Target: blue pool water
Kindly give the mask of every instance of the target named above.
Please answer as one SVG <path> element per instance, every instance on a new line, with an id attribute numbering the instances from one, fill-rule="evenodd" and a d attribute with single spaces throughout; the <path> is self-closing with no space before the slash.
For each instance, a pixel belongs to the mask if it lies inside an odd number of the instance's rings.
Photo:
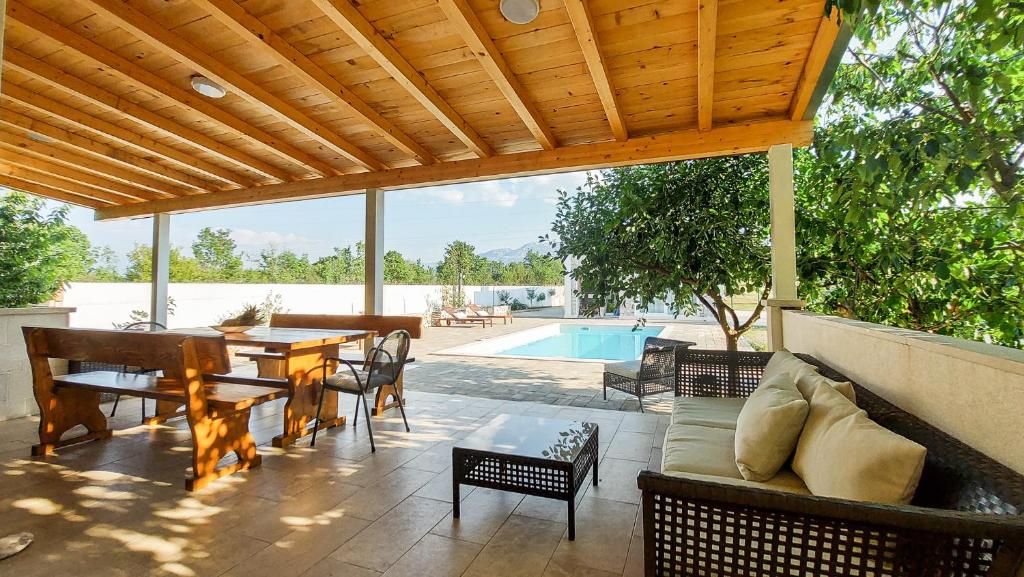
<path id="1" fill-rule="evenodd" d="M 561 324 L 560 333 L 495 353 L 502 356 L 554 357 L 584 359 L 618 360 L 618 361 L 639 359 L 642 354 L 645 339 L 650 336 L 656 336 L 663 330 L 664 326 L 645 326 L 634 331 L 632 326 L 614 326 Z"/>

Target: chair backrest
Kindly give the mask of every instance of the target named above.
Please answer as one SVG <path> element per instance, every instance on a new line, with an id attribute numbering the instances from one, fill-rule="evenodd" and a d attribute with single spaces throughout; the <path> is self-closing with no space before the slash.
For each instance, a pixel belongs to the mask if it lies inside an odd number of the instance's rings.
<path id="1" fill-rule="evenodd" d="M 397 330 L 404 330 L 413 338 L 421 338 L 423 319 L 419 316 L 385 315 L 340 315 L 294 314 L 276 313 L 271 316 L 270 327 L 340 330 L 375 330 L 380 335 L 385 335 Z"/>
<path id="2" fill-rule="evenodd" d="M 390 332 L 371 352 L 371 356 L 367 360 L 367 369 L 371 375 L 376 373 L 386 375 L 394 381 L 398 379 L 405 365 L 410 347 L 410 336 L 408 332 L 401 330 Z"/>
<path id="3" fill-rule="evenodd" d="M 56 359 L 104 362 L 118 365 L 141 366 L 154 370 L 163 370 L 177 373 L 180 367 L 182 342 L 188 337 L 194 340 L 198 363 L 203 373 L 224 374 L 231 370 L 224 337 L 193 337 L 175 333 L 90 329 L 22 327 L 30 353 Z"/>
<path id="4" fill-rule="evenodd" d="M 151 321 L 139 321 L 127 325 L 121 328 L 121 330 L 130 331 L 153 332 L 165 331 L 167 327 L 159 322 Z"/>

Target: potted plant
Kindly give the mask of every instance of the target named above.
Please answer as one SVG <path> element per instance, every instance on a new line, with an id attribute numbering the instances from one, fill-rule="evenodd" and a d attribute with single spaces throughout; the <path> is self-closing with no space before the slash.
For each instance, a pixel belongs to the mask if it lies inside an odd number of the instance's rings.
<path id="1" fill-rule="evenodd" d="M 221 319 L 217 325 L 211 325 L 214 329 L 224 333 L 236 333 L 245 332 L 265 322 L 265 316 L 260 306 L 253 304 L 245 304 L 237 314 L 229 314 Z"/>

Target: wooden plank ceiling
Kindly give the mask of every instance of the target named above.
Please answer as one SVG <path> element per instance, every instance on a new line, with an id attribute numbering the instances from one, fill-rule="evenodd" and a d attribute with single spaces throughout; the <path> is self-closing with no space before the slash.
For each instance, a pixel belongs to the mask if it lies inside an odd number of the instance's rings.
<path id="1" fill-rule="evenodd" d="M 527 26 L 503 19 L 494 0 L 7 0 L 0 107 L 0 185 L 97 209 L 97 218 L 113 218 L 360 192 L 367 187 L 390 188 L 763 150 L 774 143 L 808 144 L 814 110 L 843 39 L 834 21 L 824 17 L 824 0 L 541 0 L 541 14 Z M 191 78 L 202 74 L 228 89 L 225 98 L 209 99 L 190 89 Z"/>

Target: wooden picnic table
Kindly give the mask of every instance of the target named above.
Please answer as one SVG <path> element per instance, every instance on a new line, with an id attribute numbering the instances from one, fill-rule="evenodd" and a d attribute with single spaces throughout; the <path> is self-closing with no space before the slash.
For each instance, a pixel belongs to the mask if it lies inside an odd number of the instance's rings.
<path id="1" fill-rule="evenodd" d="M 341 330 L 256 327 L 244 333 L 223 333 L 226 343 L 231 346 L 254 347 L 284 354 L 284 377 L 288 379 L 289 391 L 283 418 L 283 433 L 273 438 L 274 447 L 285 447 L 314 430 L 307 426 L 315 420 L 320 387 L 319 383 L 325 358 L 338 356 L 340 344 L 362 342 L 363 351 L 373 346 L 373 340 L 377 333 L 371 330 Z M 328 390 L 325 395 L 319 430 L 344 425 L 347 417 L 339 416 L 337 392 Z M 178 407 L 163 401 L 158 401 L 157 416 L 150 422 L 160 422 L 178 414 Z M 222 334 L 209 327 L 175 329 L 168 332 L 206 336 L 218 336 Z M 334 372 L 336 363 L 330 363 L 329 370 Z"/>

